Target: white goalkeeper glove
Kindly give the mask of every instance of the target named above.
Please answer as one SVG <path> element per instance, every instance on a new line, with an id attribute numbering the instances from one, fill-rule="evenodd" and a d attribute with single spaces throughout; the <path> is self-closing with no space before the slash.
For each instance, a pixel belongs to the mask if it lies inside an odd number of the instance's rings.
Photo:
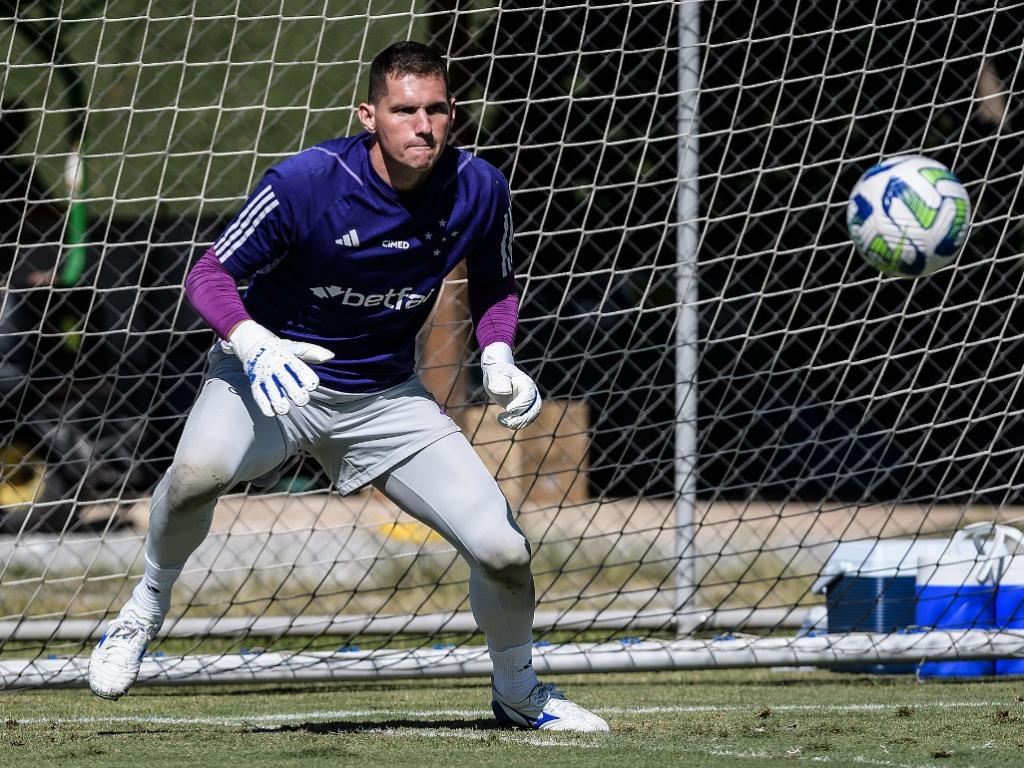
<path id="1" fill-rule="evenodd" d="M 526 426 L 533 422 L 541 410 L 542 400 L 537 387 L 530 377 L 515 366 L 511 348 L 503 342 L 495 342 L 486 346 L 482 352 L 481 361 L 483 376 L 483 387 L 492 401 L 506 410 L 497 417 L 498 423 L 509 429 L 516 430 Z"/>
<path id="2" fill-rule="evenodd" d="M 306 363 L 321 363 L 333 358 L 333 353 L 322 347 L 308 343 L 283 340 L 253 320 L 245 320 L 231 332 L 228 347 L 241 360 L 256 403 L 262 413 L 269 417 L 287 414 L 292 404 L 302 407 L 309 402 L 309 393 L 319 386 L 319 378 Z"/>

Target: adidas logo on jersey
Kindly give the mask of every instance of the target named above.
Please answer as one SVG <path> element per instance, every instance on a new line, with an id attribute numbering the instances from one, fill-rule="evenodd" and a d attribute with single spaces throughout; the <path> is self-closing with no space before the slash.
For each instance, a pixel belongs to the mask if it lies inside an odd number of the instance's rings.
<path id="1" fill-rule="evenodd" d="M 356 229 L 352 229 L 343 235 L 334 242 L 339 245 L 344 245 L 348 247 L 358 247 L 360 243 Z"/>
<path id="2" fill-rule="evenodd" d="M 350 230 L 334 241 L 336 244 L 354 248 L 361 245 L 356 228 Z M 406 250 L 410 248 L 410 243 L 405 240 L 394 240 L 386 239 L 381 242 L 381 247 L 392 249 Z"/>
<path id="3" fill-rule="evenodd" d="M 397 290 L 389 289 L 387 293 L 379 294 L 366 294 L 347 288 L 336 286 L 311 287 L 311 292 L 316 296 L 323 299 L 340 297 L 342 305 L 356 307 L 375 307 L 380 306 L 397 310 L 411 309 L 422 304 L 430 298 L 434 292 L 433 288 L 425 295 L 412 292 L 412 288 L 408 287 Z"/>

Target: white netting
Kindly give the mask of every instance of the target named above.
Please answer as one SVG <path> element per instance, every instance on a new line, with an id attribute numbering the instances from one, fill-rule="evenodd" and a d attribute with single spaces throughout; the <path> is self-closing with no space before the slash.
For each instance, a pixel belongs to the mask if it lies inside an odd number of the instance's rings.
<path id="1" fill-rule="evenodd" d="M 551 651 L 551 669 L 848 661 L 1012 653 L 1022 644 L 977 617 L 944 633 L 901 635 L 914 594 L 831 592 L 829 628 L 875 633 L 793 639 L 796 632 L 826 628 L 823 570 L 857 588 L 915 575 L 918 541 L 947 538 L 970 522 L 1011 520 L 1020 501 L 1021 392 L 1020 225 L 1022 3 L 668 2 L 160 2 L 1 3 L 0 255 L 5 282 L 0 320 L 0 653 L 20 661 L 0 669 L 2 685 L 81 681 L 81 657 L 139 577 L 149 493 L 171 458 L 212 338 L 182 296 L 186 267 L 214 240 L 265 168 L 305 146 L 354 130 L 370 59 L 388 43 L 411 37 L 445 50 L 463 115 L 456 139 L 502 169 L 511 180 L 523 301 L 518 360 L 537 377 L 549 401 L 539 423 L 512 439 L 483 407 L 460 272 L 453 275 L 420 347 L 423 376 L 496 474 L 534 547 L 539 600 L 536 639 L 584 653 L 580 663 Z M 250 667 L 297 677 L 480 670 L 480 637 L 467 610 L 467 570 L 450 547 L 372 493 L 332 496 L 314 462 L 291 465 L 272 489 L 239 487 L 218 506 L 213 533 L 186 568 L 169 621 L 150 674 L 198 680 L 239 673 L 241 648 L 273 648 Z M 882 279 L 855 255 L 842 224 L 847 193 L 860 174 L 882 156 L 905 151 L 933 156 L 956 170 L 976 208 L 968 245 L 955 265 L 918 282 Z M 757 641 L 713 639 L 723 629 L 767 634 Z"/>

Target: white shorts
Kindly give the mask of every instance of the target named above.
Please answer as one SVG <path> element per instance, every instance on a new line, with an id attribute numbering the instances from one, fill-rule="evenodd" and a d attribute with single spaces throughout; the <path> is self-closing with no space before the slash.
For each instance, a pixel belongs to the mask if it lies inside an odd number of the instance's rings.
<path id="1" fill-rule="evenodd" d="M 460 431 L 458 425 L 442 411 L 433 397 L 424 387 L 416 375 L 405 382 L 382 392 L 371 394 L 344 394 L 322 387 L 313 392 L 308 406 L 291 408 L 287 415 L 275 417 L 285 441 L 285 461 L 300 452 L 309 453 L 323 466 L 339 493 L 347 494 L 365 485 L 403 460 L 443 437 Z M 209 354 L 209 374 L 199 401 L 225 397 L 242 397 L 251 418 L 267 418 L 258 411 L 240 361 L 215 345 Z M 235 434 L 230 425 L 204 424 L 203 429 L 225 430 L 219 434 Z M 266 455 L 274 451 L 272 446 L 253 446 L 252 455 Z M 203 408 L 204 414 L 226 413 L 229 409 Z M 255 430 L 255 439 L 259 441 L 261 432 L 266 435 L 268 430 Z M 256 477 L 238 477 L 237 480 L 252 480 Z"/>

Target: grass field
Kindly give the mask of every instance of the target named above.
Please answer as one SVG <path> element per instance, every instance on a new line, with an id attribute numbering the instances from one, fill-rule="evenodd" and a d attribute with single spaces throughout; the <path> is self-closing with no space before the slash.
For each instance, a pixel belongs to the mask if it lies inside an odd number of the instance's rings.
<path id="1" fill-rule="evenodd" d="M 44 29 L 53 23 L 46 7 L 61 7 L 60 41 L 80 77 L 88 113 L 84 141 L 91 215 L 132 217 L 211 214 L 234 209 L 267 167 L 299 149 L 358 129 L 353 108 L 364 96 L 369 62 L 380 48 L 410 35 L 424 37 L 425 23 L 412 15 L 417 3 L 398 0 L 252 0 L 239 6 L 235 0 L 162 0 L 158 4 L 142 0 L 68 0 L 58 4 L 21 3 L 21 18 Z M 64 197 L 63 172 L 69 109 L 67 83 L 53 66 L 47 46 L 34 44 L 25 27 L 0 22 L 0 46 L 6 53 L 6 66 L 0 70 L 0 101 L 28 110 L 29 131 L 19 148 L 22 162 L 34 165 L 36 184 L 53 197 Z"/>
<path id="2" fill-rule="evenodd" d="M 33 691 L 0 697 L 0 765 L 247 765 L 504 766 L 533 762 L 559 766 L 754 766 L 810 762 L 841 766 L 1014 766 L 1024 761 L 1024 681 L 940 682 L 917 683 L 910 678 L 842 675 L 825 671 L 731 671 L 566 677 L 556 679 L 575 699 L 605 715 L 612 724 L 612 734 L 580 736 L 498 730 L 489 711 L 485 680 L 409 681 L 351 684 L 137 689 L 119 703 L 101 701 L 85 691 Z"/>

